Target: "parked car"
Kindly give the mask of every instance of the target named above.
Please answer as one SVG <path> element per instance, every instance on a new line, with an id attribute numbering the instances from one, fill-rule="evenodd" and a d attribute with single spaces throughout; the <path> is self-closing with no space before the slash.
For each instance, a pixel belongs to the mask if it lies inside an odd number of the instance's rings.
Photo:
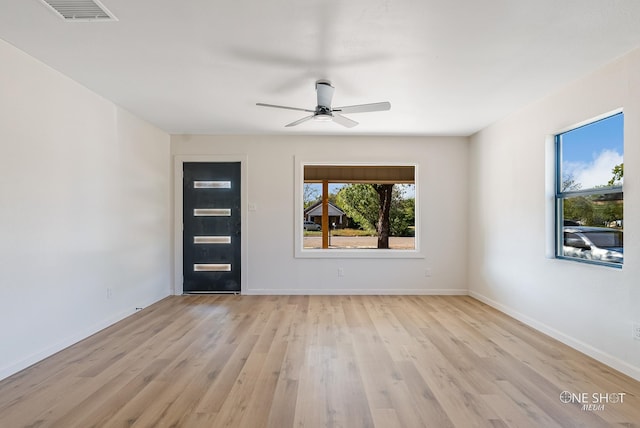
<path id="1" fill-rule="evenodd" d="M 303 228 L 306 231 L 320 231 L 321 229 L 321 225 L 311 221 L 304 221 Z"/>
<path id="2" fill-rule="evenodd" d="M 599 227 L 571 226 L 569 227 L 564 227 L 564 235 L 563 252 L 564 256 L 582 258 L 590 260 L 595 260 L 612 263 L 623 263 L 623 231 L 618 229 Z"/>

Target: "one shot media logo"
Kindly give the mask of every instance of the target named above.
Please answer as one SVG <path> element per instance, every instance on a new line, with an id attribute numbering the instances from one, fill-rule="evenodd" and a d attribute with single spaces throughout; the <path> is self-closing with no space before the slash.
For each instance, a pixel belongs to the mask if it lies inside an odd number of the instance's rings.
<path id="1" fill-rule="evenodd" d="M 615 405 L 624 404 L 624 398 L 627 393 L 621 392 L 608 393 L 596 392 L 591 393 L 587 392 L 576 392 L 564 391 L 560 393 L 560 401 L 565 404 L 574 404 L 581 405 L 582 410 L 587 411 L 601 411 L 605 410 L 605 406 L 611 404 Z"/>

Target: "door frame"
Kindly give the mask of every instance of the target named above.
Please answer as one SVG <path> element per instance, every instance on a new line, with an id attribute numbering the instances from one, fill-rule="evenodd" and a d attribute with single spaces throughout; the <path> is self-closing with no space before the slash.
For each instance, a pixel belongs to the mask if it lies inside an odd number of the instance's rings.
<path id="1" fill-rule="evenodd" d="M 240 169 L 241 227 L 240 243 L 241 247 L 241 276 L 240 293 L 247 289 L 247 244 L 248 240 L 247 215 L 248 208 L 247 189 L 247 155 L 174 155 L 173 178 L 174 183 L 173 196 L 174 219 L 173 224 L 173 246 L 174 250 L 173 271 L 173 295 L 183 295 L 183 165 L 187 162 L 197 162 L 201 163 L 218 162 L 240 163 Z"/>

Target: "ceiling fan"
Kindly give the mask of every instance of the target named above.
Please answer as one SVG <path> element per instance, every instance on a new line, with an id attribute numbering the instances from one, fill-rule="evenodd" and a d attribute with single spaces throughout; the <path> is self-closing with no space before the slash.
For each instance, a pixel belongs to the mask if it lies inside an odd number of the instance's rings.
<path id="1" fill-rule="evenodd" d="M 356 126 L 357 122 L 342 115 L 342 113 L 358 113 L 390 110 L 391 106 L 389 102 L 384 102 L 347 106 L 331 108 L 331 104 L 333 95 L 335 89 L 328 80 L 318 80 L 315 85 L 317 94 L 317 105 L 314 110 L 301 108 L 261 103 L 255 103 L 260 106 L 285 109 L 308 112 L 312 114 L 290 123 L 284 126 L 289 127 L 298 125 L 309 120 L 324 121 L 333 121 L 343 126 L 350 128 Z"/>

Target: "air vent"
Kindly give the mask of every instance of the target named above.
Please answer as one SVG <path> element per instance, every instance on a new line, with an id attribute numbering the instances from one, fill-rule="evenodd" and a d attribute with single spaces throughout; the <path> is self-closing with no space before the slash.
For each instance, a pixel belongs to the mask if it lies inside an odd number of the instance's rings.
<path id="1" fill-rule="evenodd" d="M 66 21 L 117 21 L 117 19 L 99 0 L 41 0 L 41 2 L 55 12 L 55 13 Z"/>

